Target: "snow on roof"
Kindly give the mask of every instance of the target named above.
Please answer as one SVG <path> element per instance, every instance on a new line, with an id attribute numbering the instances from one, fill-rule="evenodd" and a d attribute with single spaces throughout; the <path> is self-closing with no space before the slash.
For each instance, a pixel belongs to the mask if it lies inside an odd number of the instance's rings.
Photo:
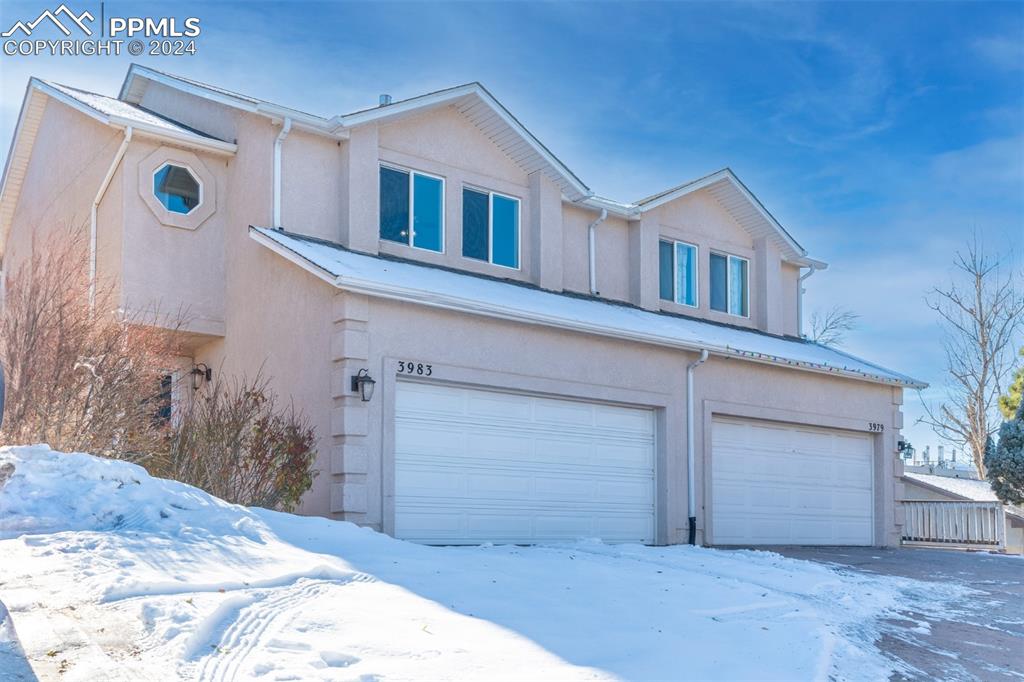
<path id="1" fill-rule="evenodd" d="M 961 497 L 974 501 L 994 501 L 998 500 L 988 481 L 943 476 L 910 472 L 904 472 L 903 477 L 930 487 L 937 488 Z"/>
<path id="2" fill-rule="evenodd" d="M 184 134 L 206 137 L 210 136 L 163 117 L 154 114 L 137 106 L 115 98 L 48 81 L 41 81 L 47 85 L 102 114 L 132 121 L 137 123 Z"/>
<path id="3" fill-rule="evenodd" d="M 627 305 L 573 295 L 549 292 L 527 285 L 398 260 L 355 253 L 339 245 L 277 230 L 252 227 L 249 234 L 257 241 L 340 288 L 366 294 L 502 318 L 690 350 L 705 349 L 715 354 L 895 385 L 924 388 L 925 383 L 834 349 L 796 338 L 777 336 L 670 314 L 652 312 Z"/>

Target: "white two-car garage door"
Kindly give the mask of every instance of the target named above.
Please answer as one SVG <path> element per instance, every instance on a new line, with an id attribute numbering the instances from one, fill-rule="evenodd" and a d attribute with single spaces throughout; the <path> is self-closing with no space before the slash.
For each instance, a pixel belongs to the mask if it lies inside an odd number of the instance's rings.
<path id="1" fill-rule="evenodd" d="M 715 417 L 713 421 L 712 452 L 712 543 L 718 545 L 871 545 L 873 538 L 873 444 L 870 436 L 852 432 L 748 420 Z"/>
<path id="2" fill-rule="evenodd" d="M 652 410 L 424 383 L 398 382 L 395 415 L 395 537 L 426 543 L 441 544 L 471 544 L 483 542 L 530 543 L 596 537 L 609 541 L 654 542 L 654 416 Z"/>

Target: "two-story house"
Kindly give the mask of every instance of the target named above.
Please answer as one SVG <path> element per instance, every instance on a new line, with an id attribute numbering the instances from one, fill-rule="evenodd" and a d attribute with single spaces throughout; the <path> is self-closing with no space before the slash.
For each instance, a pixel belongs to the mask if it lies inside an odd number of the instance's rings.
<path id="1" fill-rule="evenodd" d="M 587 537 L 646 543 L 896 545 L 900 536 L 898 443 L 903 389 L 919 381 L 800 338 L 802 280 L 821 268 L 728 168 L 629 204 L 598 197 L 483 87 L 473 83 L 332 117 L 317 116 L 134 64 L 116 99 L 34 79 L 28 85 L 0 195 L 0 250 L 9 273 L 26 257 L 33 235 L 67 223 L 88 229 L 93 276 L 116 281 L 123 309 L 189 310 L 180 377 L 205 365 L 214 377 L 262 372 L 312 420 L 320 437 L 320 474 L 300 511 L 361 523 L 399 537 L 428 543 L 533 542 Z"/>

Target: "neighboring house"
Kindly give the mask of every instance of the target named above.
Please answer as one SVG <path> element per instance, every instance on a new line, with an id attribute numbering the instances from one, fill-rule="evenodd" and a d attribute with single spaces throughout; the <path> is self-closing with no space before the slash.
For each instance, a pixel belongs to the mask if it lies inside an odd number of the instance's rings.
<path id="1" fill-rule="evenodd" d="M 902 477 L 904 488 L 903 499 L 907 501 L 956 501 L 997 502 L 998 498 L 992 490 L 988 481 L 905 471 Z M 1005 514 L 1006 552 L 1018 554 L 1024 553 L 1024 509 L 1011 505 L 1004 505 Z"/>
<path id="2" fill-rule="evenodd" d="M 262 371 L 310 417 L 320 437 L 320 472 L 300 511 L 358 522 L 402 538 L 434 543 L 533 542 L 589 537 L 650 543 L 685 543 L 693 516 L 697 542 L 718 545 L 820 544 L 899 545 L 901 533 L 899 438 L 903 389 L 921 382 L 800 337 L 802 280 L 826 264 L 813 260 L 729 169 L 628 204 L 598 197 L 480 84 L 469 84 L 326 119 L 134 64 L 117 99 L 33 79 L 29 84 L 5 174 L 0 209 L 0 244 L 7 273 L 26 258 L 32 238 L 63 223 L 91 229 L 96 276 L 116 281 L 124 310 L 187 308 L 194 317 L 183 333 L 182 375 L 203 363 L 220 376 Z M 360 375 L 374 379 L 372 396 L 353 382 Z"/>

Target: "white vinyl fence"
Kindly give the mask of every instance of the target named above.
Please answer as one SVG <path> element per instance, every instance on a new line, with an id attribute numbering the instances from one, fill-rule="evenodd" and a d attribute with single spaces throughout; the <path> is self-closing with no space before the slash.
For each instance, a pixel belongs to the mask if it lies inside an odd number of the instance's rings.
<path id="1" fill-rule="evenodd" d="M 906 516 L 902 539 L 904 544 L 938 545 L 971 548 L 1004 548 L 1006 543 L 1005 513 L 1001 502 L 919 501 L 903 501 Z"/>

